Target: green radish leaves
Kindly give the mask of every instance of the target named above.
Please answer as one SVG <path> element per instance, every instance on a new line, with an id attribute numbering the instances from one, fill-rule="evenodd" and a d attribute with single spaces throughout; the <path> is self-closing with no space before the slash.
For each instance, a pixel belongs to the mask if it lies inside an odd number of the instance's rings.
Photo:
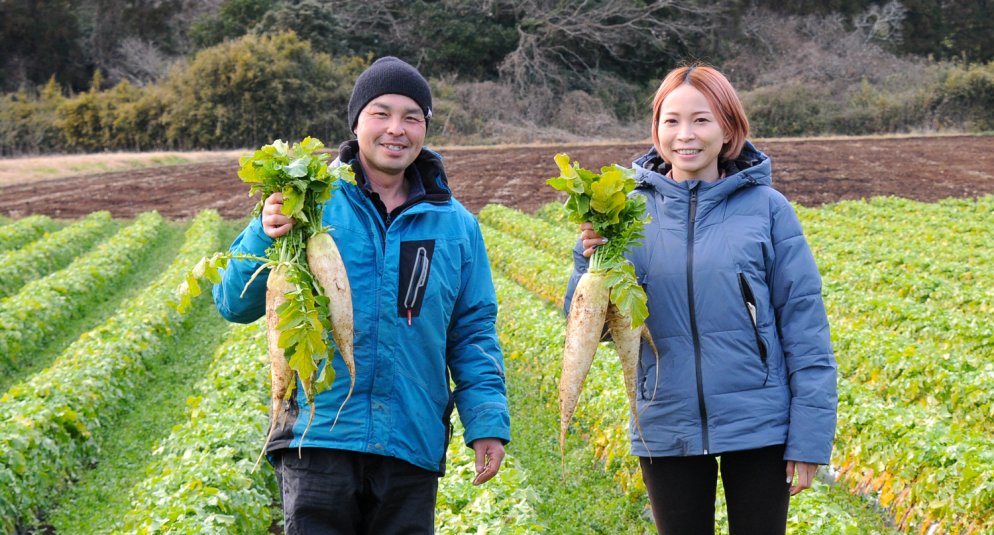
<path id="1" fill-rule="evenodd" d="M 644 290 L 638 285 L 633 265 L 623 256 L 630 248 L 641 242 L 645 225 L 650 220 L 645 211 L 645 198 L 640 195 L 628 195 L 635 187 L 634 170 L 617 165 L 602 167 L 600 175 L 584 168 L 563 153 L 554 156 L 561 175 L 550 179 L 546 183 L 557 190 L 566 192 L 568 196 L 564 209 L 570 221 L 578 224 L 590 221 L 597 233 L 608 239 L 607 243 L 597 248 L 591 260 L 590 271 L 606 273 L 611 292 L 610 300 L 618 307 L 621 312 L 631 318 L 633 328 L 642 325 L 648 315 L 647 300 Z"/>
<path id="2" fill-rule="evenodd" d="M 557 154 L 555 160 L 560 171 L 560 176 L 549 179 L 546 183 L 555 189 L 566 192 L 569 196 L 564 209 L 573 223 L 591 222 L 600 234 L 607 237 L 614 231 L 611 227 L 629 224 L 622 221 L 622 213 L 626 210 L 627 194 L 635 188 L 634 170 L 615 165 L 602 167 L 600 174 L 581 168 L 577 162 L 571 162 L 567 154 Z"/>
<path id="3" fill-rule="evenodd" d="M 633 265 L 629 262 L 624 262 L 616 269 L 609 270 L 606 276 L 606 283 L 611 288 L 610 295 L 610 300 L 624 314 L 631 319 L 632 327 L 637 327 L 643 324 L 648 315 L 647 298 L 643 289 L 638 285 Z"/>
<path id="4" fill-rule="evenodd" d="M 279 139 L 240 159 L 239 178 L 251 185 L 249 196 L 261 193 L 260 199 L 253 211 L 253 216 L 261 213 L 263 203 L 272 193 L 280 192 L 283 196 L 282 213 L 307 227 L 310 235 L 320 231 L 320 206 L 329 199 L 334 189 L 333 182 L 340 179 L 354 184 L 354 176 L 350 167 L 344 164 L 329 171 L 327 161 L 329 154 L 316 152 L 324 147 L 322 141 L 309 137 L 291 146 Z"/>
<path id="5" fill-rule="evenodd" d="M 221 283 L 220 271 L 226 268 L 229 260 L 249 261 L 258 264 L 258 268 L 246 285 L 246 289 L 261 271 L 279 266 L 286 269 L 287 279 L 296 289 L 285 294 L 286 303 L 278 308 L 278 346 L 283 350 L 289 366 L 303 382 L 308 398 L 330 387 L 336 375 L 329 361 L 335 354 L 326 341 L 331 328 L 329 300 L 315 280 L 306 261 L 306 248 L 309 237 L 329 230 L 321 225 L 323 205 L 332 197 L 338 179 L 355 184 L 353 171 L 349 165 L 339 165 L 329 169 L 327 153 L 317 152 L 325 146 L 320 140 L 308 137 L 292 145 L 279 139 L 241 158 L 238 177 L 250 186 L 249 196 L 260 194 L 260 199 L 253 211 L 254 216 L 260 215 L 265 200 L 274 193 L 282 193 L 281 212 L 295 222 L 290 232 L 276 239 L 266 251 L 266 257 L 222 252 L 200 260 L 177 289 L 175 307 L 182 313 L 188 309 L 192 299 L 201 293 L 200 282 L 205 278 L 214 284 Z"/>

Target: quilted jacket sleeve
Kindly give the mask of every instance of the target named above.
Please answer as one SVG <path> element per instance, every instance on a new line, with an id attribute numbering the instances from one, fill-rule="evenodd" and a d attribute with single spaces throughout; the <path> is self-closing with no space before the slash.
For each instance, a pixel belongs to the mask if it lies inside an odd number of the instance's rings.
<path id="1" fill-rule="evenodd" d="M 249 288 L 242 294 L 245 285 L 261 264 L 257 262 L 231 260 L 223 271 L 221 283 L 214 286 L 212 291 L 215 305 L 221 315 L 229 321 L 240 323 L 250 323 L 263 315 L 265 311 L 265 292 L 269 269 L 261 271 Z M 258 256 L 265 256 L 265 250 L 273 243 L 273 239 L 265 234 L 262 227 L 261 219 L 257 217 L 239 234 L 228 250 L 233 253 L 245 253 Z"/>
<path id="2" fill-rule="evenodd" d="M 773 209 L 773 225 L 772 230 L 774 257 L 770 283 L 770 290 L 785 357 L 791 395 L 790 418 L 785 459 L 789 460 L 822 464 L 829 463 L 835 433 L 837 404 L 836 363 L 831 343 L 828 321 L 822 297 L 822 288 L 820 275 L 796 214 L 791 205 L 785 201 Z"/>
<path id="3" fill-rule="evenodd" d="M 468 445 L 478 438 L 498 438 L 506 443 L 510 441 L 510 418 L 506 394 L 504 362 L 496 331 L 497 301 L 487 254 L 479 227 L 475 222 L 469 229 L 469 251 L 462 267 L 461 288 L 454 307 L 449 329 L 447 353 L 448 366 L 455 384 L 454 399 L 464 427 L 464 441 Z"/>
<path id="4" fill-rule="evenodd" d="M 569 279 L 564 300 L 564 313 L 568 316 L 574 292 L 579 281 L 583 274 L 586 273 L 589 265 L 589 259 L 583 255 L 582 240 L 578 239 L 573 251 L 574 267 L 573 271 Z"/>

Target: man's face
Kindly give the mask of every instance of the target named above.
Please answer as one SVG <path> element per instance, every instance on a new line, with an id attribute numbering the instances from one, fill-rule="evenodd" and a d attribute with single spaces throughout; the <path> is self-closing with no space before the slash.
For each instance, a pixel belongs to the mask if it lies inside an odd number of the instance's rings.
<path id="1" fill-rule="evenodd" d="M 377 97 L 368 103 L 359 114 L 355 131 L 359 144 L 360 160 L 367 172 L 379 173 L 391 176 L 403 175 L 404 171 L 418 156 L 423 145 L 426 133 L 426 123 L 424 114 L 416 102 L 409 97 L 397 94 L 385 94 Z"/>

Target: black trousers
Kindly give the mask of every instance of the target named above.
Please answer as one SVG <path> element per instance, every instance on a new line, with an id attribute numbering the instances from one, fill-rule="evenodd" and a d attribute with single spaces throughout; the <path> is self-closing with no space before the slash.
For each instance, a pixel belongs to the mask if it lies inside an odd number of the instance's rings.
<path id="1" fill-rule="evenodd" d="M 340 450 L 304 448 L 299 459 L 297 447 L 273 453 L 272 459 L 280 489 L 287 535 L 430 534 L 434 533 L 434 513 L 439 474 L 391 457 Z"/>
<path id="2" fill-rule="evenodd" d="M 785 534 L 789 500 L 789 485 L 786 481 L 786 462 L 783 458 L 785 447 L 781 445 L 763 448 L 713 455 L 682 457 L 639 458 L 658 532 L 667 535 L 713 535 L 715 526 L 715 503 L 719 461 L 727 508 L 730 535 L 781 535 Z"/>

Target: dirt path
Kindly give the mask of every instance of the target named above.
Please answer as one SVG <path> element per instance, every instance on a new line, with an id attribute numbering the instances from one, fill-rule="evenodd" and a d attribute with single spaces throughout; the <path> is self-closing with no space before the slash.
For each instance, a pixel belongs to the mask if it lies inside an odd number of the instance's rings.
<path id="1" fill-rule="evenodd" d="M 973 197 L 994 193 L 994 136 L 944 136 L 883 139 L 854 139 L 758 140 L 755 145 L 773 158 L 774 185 L 790 199 L 804 205 L 817 205 L 842 200 L 894 195 L 930 202 L 949 197 Z M 181 165 L 69 177 L 0 187 L 0 214 L 19 218 L 34 213 L 73 219 L 97 210 L 110 210 L 115 217 L 130 217 L 153 208 L 169 218 L 189 219 L 203 208 L 216 208 L 225 218 L 243 218 L 255 203 L 247 195 L 247 187 L 236 178 L 237 160 Z M 545 203 L 563 198 L 544 183 L 557 172 L 552 156 L 563 151 L 589 169 L 612 163 L 628 164 L 647 149 L 646 143 L 603 145 L 559 145 L 489 148 L 453 148 L 443 151 L 450 183 L 456 197 L 474 213 L 489 203 L 502 203 L 530 213 Z"/>

